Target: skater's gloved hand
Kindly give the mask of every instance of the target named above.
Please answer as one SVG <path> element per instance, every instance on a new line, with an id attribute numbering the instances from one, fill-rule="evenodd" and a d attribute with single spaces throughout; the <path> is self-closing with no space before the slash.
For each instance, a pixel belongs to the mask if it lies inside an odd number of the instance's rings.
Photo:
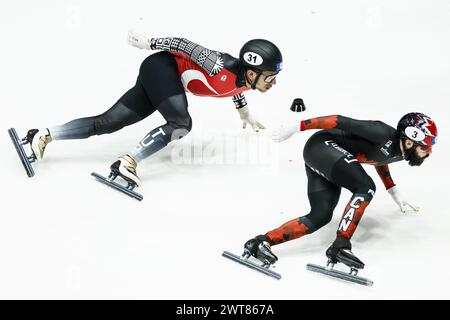
<path id="1" fill-rule="evenodd" d="M 403 197 L 398 191 L 396 187 L 397 186 L 394 186 L 387 190 L 393 199 L 397 204 L 402 212 L 404 213 L 413 211 L 414 212 L 419 212 L 420 210 L 421 209 L 417 206 L 410 203 L 406 200 Z"/>
<path id="2" fill-rule="evenodd" d="M 248 123 L 250 125 L 255 132 L 259 132 L 261 128 L 262 129 L 266 128 L 254 118 L 250 113 L 248 106 L 244 106 L 244 107 L 237 109 L 239 113 L 241 119 L 243 123 L 243 129 L 245 129 Z"/>
<path id="3" fill-rule="evenodd" d="M 140 49 L 145 49 L 150 50 L 151 48 L 151 39 L 139 32 L 134 29 L 130 29 L 128 33 L 128 44 L 132 46 L 136 47 Z"/>
<path id="4" fill-rule="evenodd" d="M 299 132 L 300 132 L 300 125 L 298 122 L 293 124 L 287 125 L 282 125 L 277 128 L 273 129 L 272 134 L 272 140 L 275 142 L 279 143 L 291 137 L 294 133 Z"/>

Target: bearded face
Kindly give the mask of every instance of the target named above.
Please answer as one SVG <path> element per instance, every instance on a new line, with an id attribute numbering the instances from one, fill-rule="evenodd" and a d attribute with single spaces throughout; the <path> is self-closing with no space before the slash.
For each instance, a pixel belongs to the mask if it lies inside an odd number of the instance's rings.
<path id="1" fill-rule="evenodd" d="M 426 158 L 428 158 L 431 153 L 431 150 L 427 151 L 423 150 L 424 149 L 420 146 L 413 145 L 408 147 L 406 141 L 402 141 L 405 152 L 404 155 L 404 159 L 408 162 L 410 166 L 418 166 L 422 165 Z"/>

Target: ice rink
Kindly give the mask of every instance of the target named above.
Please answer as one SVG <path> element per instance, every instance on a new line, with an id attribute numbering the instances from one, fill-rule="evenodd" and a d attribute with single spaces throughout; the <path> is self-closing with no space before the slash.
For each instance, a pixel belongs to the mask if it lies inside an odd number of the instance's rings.
<path id="1" fill-rule="evenodd" d="M 309 1 L 141 1 L 21 0 L 0 3 L 0 97 L 2 114 L 0 118 L 3 179 L 0 206 L 0 299 L 61 299 L 450 299 L 450 213 L 447 208 L 450 111 L 450 2 L 444 0 L 422 1 L 331 0 Z M 30 128 L 61 124 L 78 117 L 96 115 L 108 109 L 135 81 L 140 63 L 150 53 L 127 45 L 127 29 L 136 25 L 152 37 L 181 36 L 207 47 L 237 56 L 242 45 L 251 38 L 266 38 L 281 47 L 285 67 L 277 78 L 277 83 L 268 93 L 248 92 L 246 96 L 252 113 L 268 128 L 259 134 L 243 129 L 232 100 L 188 96 L 194 129 L 186 138 L 173 144 L 138 166 L 144 200 L 139 202 L 92 180 L 91 171 L 107 174 L 115 158 L 131 150 L 148 131 L 165 122 L 158 113 L 117 133 L 75 141 L 57 141 L 49 145 L 44 161 L 35 166 L 36 176 L 28 179 L 6 131 L 14 126 L 22 135 Z M 364 166 L 377 184 L 377 193 L 353 236 L 353 252 L 367 264 L 361 275 L 375 281 L 370 288 L 307 272 L 306 263 L 324 264 L 326 248 L 334 239 L 339 220 L 351 193 L 344 191 L 331 223 L 314 234 L 272 248 L 279 258 L 275 270 L 284 276 L 280 282 L 220 257 L 224 249 L 240 254 L 246 240 L 309 212 L 302 148 L 313 131 L 304 132 L 278 145 L 270 140 L 270 129 L 282 123 L 324 115 L 339 114 L 358 119 L 377 119 L 394 126 L 403 114 L 417 110 L 434 118 L 439 129 L 439 139 L 432 156 L 418 169 L 401 162 L 391 165 L 391 172 L 399 190 L 421 208 L 420 214 L 402 214 L 383 186 L 373 167 Z M 292 98 L 303 97 L 307 110 L 296 115 L 289 110 Z"/>

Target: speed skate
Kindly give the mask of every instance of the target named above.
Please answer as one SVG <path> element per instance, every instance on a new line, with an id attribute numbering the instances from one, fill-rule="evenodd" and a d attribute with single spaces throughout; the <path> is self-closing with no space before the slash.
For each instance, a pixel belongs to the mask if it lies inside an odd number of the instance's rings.
<path id="1" fill-rule="evenodd" d="M 353 266 L 346 266 L 351 269 L 348 273 L 334 269 L 335 263 L 330 259 L 328 259 L 326 266 L 321 266 L 313 264 L 307 264 L 307 270 L 319 273 L 336 278 L 347 281 L 367 286 L 372 286 L 374 282 L 368 279 L 357 276 L 359 270 Z"/>
<path id="2" fill-rule="evenodd" d="M 270 269 L 271 263 L 267 261 L 262 262 L 262 264 L 258 264 L 250 260 L 251 255 L 250 253 L 246 251 L 240 256 L 234 254 L 227 251 L 224 251 L 222 255 L 224 257 L 239 263 L 245 266 L 260 272 L 266 275 L 274 278 L 278 280 L 282 279 L 281 278 L 281 274 L 277 273 Z"/>
<path id="3" fill-rule="evenodd" d="M 25 138 L 21 139 L 19 138 L 15 128 L 9 128 L 8 131 L 10 137 L 14 145 L 18 155 L 21 161 L 28 176 L 29 177 L 33 177 L 35 173 L 34 172 L 32 165 L 36 160 L 34 153 L 32 153 L 29 157 L 27 154 L 23 146 L 31 143 L 31 139 L 28 139 L 28 134 Z"/>
<path id="4" fill-rule="evenodd" d="M 136 186 L 136 185 L 129 181 L 124 180 L 127 184 L 126 186 L 122 185 L 114 180 L 118 177 L 118 175 L 112 172 L 110 174 L 107 178 L 97 173 L 93 172 L 90 174 L 98 181 L 104 184 L 125 194 L 140 201 L 144 200 L 143 199 L 143 196 L 135 191 L 134 190 Z"/>

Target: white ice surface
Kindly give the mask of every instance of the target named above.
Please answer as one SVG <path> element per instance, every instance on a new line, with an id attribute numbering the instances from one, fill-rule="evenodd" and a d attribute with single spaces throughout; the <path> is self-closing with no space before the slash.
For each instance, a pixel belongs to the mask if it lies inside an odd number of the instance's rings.
<path id="1" fill-rule="evenodd" d="M 450 77 L 450 3 L 444 0 L 426 1 L 240 1 L 214 2 L 201 0 L 193 2 L 115 1 L 42 1 L 5 1 L 0 4 L 0 72 L 1 130 L 0 141 L 3 176 L 0 199 L 0 298 L 253 299 L 448 299 L 450 280 L 450 214 L 448 210 L 448 186 Z M 126 33 L 139 17 L 145 17 L 143 28 L 153 36 L 182 36 L 211 48 L 237 55 L 240 47 L 246 40 L 257 37 L 269 38 L 282 49 L 285 63 L 276 86 L 267 93 L 248 92 L 249 106 L 258 119 L 269 128 L 292 120 L 337 113 L 360 119 L 380 119 L 394 126 L 403 113 L 420 110 L 436 119 L 440 134 L 433 156 L 420 168 L 411 168 L 405 162 L 391 165 L 392 176 L 404 195 L 422 207 L 421 214 L 402 215 L 385 190 L 372 167 L 365 167 L 378 185 L 377 194 L 364 216 L 353 239 L 354 251 L 368 266 L 360 275 L 373 279 L 375 285 L 369 288 L 323 277 L 306 271 L 306 263 L 325 263 L 324 250 L 333 239 L 342 210 L 350 195 L 344 190 L 332 222 L 313 235 L 275 247 L 274 251 L 280 259 L 275 268 L 284 278 L 279 282 L 220 257 L 223 250 L 241 253 L 243 243 L 249 238 L 309 212 L 301 151 L 311 132 L 301 134 L 279 145 L 271 143 L 269 130 L 257 137 L 240 129 L 241 123 L 231 100 L 188 97 L 194 128 L 188 137 L 140 165 L 138 169 L 143 181 L 144 202 L 139 202 L 93 181 L 89 174 L 93 171 L 106 174 L 108 166 L 116 157 L 128 151 L 151 129 L 164 121 L 158 113 L 115 134 L 76 141 L 54 142 L 48 148 L 45 160 L 35 167 L 37 173 L 33 179 L 27 178 L 6 132 L 13 125 L 23 134 L 27 128 L 60 124 L 77 117 L 99 114 L 107 109 L 134 83 L 139 65 L 148 53 L 126 45 Z M 192 141 L 196 147 L 195 164 L 173 162 L 174 148 L 187 148 Z M 294 114 L 288 110 L 294 97 L 302 97 L 308 107 L 304 114 Z M 217 163 L 220 157 L 230 160 L 224 164 Z M 204 157 L 198 155 L 203 143 Z"/>

